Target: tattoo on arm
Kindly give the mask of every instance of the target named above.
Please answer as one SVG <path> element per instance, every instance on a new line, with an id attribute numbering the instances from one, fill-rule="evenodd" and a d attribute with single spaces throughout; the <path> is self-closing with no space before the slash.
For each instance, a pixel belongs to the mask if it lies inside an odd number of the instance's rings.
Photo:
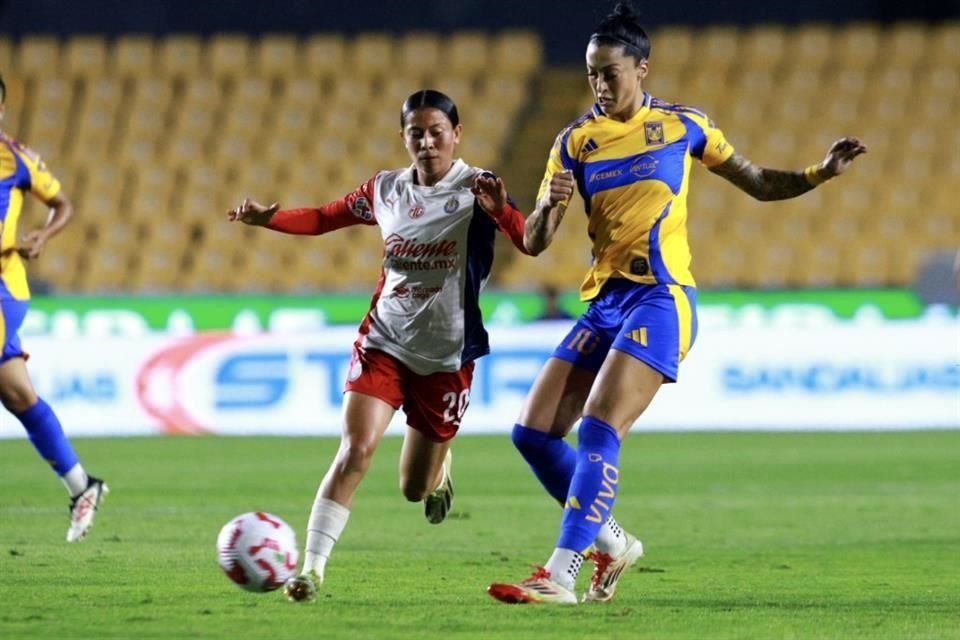
<path id="1" fill-rule="evenodd" d="M 796 197 L 815 188 L 806 178 L 803 171 L 788 171 L 764 168 L 754 164 L 739 154 L 735 153 L 728 160 L 717 166 L 710 168 L 712 172 L 726 179 L 746 193 L 759 200 L 764 201 L 781 200 Z"/>
<path id="2" fill-rule="evenodd" d="M 544 209 L 538 206 L 526 220 L 524 232 L 524 244 L 531 255 L 537 255 L 548 247 L 557 228 L 566 213 L 566 205 L 558 205 L 549 209 Z"/>

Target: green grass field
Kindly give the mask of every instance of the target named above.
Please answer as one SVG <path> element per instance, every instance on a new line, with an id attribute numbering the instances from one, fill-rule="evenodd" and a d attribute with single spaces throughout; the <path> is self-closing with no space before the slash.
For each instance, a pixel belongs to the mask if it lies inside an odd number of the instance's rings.
<path id="1" fill-rule="evenodd" d="M 465 437 L 455 442 L 457 499 L 451 519 L 439 526 L 427 525 L 419 505 L 405 503 L 395 486 L 399 439 L 385 441 L 357 500 L 349 525 L 334 553 L 320 599 L 311 605 L 289 605 L 279 593 L 247 594 L 230 583 L 217 567 L 214 545 L 219 528 L 235 514 L 254 509 L 270 510 L 291 522 L 301 539 L 316 486 L 337 445 L 332 439 L 176 438 L 79 440 L 76 445 L 88 468 L 108 479 L 112 489 L 90 537 L 78 545 L 65 544 L 66 500 L 61 486 L 25 441 L 0 441 L 0 638 L 605 638 L 960 638 L 960 431 L 881 434 L 632 434 L 621 455 L 622 487 L 615 513 L 646 542 L 647 556 L 623 578 L 614 603 L 561 608 L 499 605 L 484 593 L 488 582 L 525 577 L 531 564 L 545 561 L 554 543 L 560 511 L 540 489 L 505 437 Z"/>

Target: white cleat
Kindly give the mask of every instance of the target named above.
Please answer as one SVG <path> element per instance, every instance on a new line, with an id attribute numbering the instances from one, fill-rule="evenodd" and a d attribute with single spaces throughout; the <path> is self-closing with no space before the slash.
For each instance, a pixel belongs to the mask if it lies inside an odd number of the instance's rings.
<path id="1" fill-rule="evenodd" d="M 104 497 L 109 491 L 108 486 L 101 480 L 89 475 L 87 488 L 71 500 L 70 509 L 71 522 L 65 538 L 69 542 L 75 542 L 83 539 L 92 527 L 97 510 Z"/>
<path id="2" fill-rule="evenodd" d="M 434 524 L 439 524 L 445 520 L 451 509 L 454 492 L 451 473 L 452 461 L 452 452 L 448 449 L 443 463 L 444 475 L 444 482 L 439 488 L 427 496 L 424 500 L 424 508 L 425 516 L 429 523 Z"/>
<path id="3" fill-rule="evenodd" d="M 488 594 L 496 600 L 509 604 L 554 604 L 573 605 L 577 604 L 576 595 L 570 590 L 551 579 L 550 572 L 542 567 L 537 567 L 536 571 L 527 579 L 519 583 L 495 583 L 490 585 L 487 590 Z"/>
<path id="4" fill-rule="evenodd" d="M 624 571 L 634 564 L 643 556 L 644 550 L 641 541 L 630 534 L 625 532 L 627 543 L 623 552 L 616 557 L 598 550 L 594 549 L 587 557 L 595 563 L 595 569 L 588 589 L 583 596 L 583 602 L 606 602 L 611 600 L 615 595 L 617 584 Z"/>

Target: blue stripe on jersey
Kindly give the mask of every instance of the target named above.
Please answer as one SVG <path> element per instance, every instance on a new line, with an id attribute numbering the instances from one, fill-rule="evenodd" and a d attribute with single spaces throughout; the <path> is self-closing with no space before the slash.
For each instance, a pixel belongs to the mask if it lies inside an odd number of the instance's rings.
<path id="1" fill-rule="evenodd" d="M 678 194 L 683 183 L 686 146 L 681 140 L 658 149 L 622 158 L 585 163 L 581 183 L 590 196 L 602 191 L 630 185 L 643 180 L 658 180 L 666 183 L 674 194 Z"/>
<path id="2" fill-rule="evenodd" d="M 656 108 L 661 110 L 678 113 L 692 113 L 706 119 L 710 119 L 705 113 L 695 108 L 683 104 L 666 102 L 660 99 L 654 98 L 651 104 L 652 108 Z"/>
<path id="3" fill-rule="evenodd" d="M 0 181 L 0 222 L 5 221 L 8 211 L 10 199 L 10 191 L 16 187 L 15 175 L 4 180 Z"/>
<path id="4" fill-rule="evenodd" d="M 473 213 L 467 235 L 466 270 L 464 293 L 464 344 L 460 362 L 462 366 L 490 352 L 488 335 L 482 323 L 482 316 L 479 305 L 479 294 L 483 283 L 489 275 L 493 261 L 496 227 L 494 222 L 475 200 Z"/>
<path id="5" fill-rule="evenodd" d="M 682 114 L 678 113 L 678 117 L 685 125 L 690 146 L 691 155 L 701 160 L 706 144 L 706 135 L 703 129 L 695 122 Z"/>
<path id="6" fill-rule="evenodd" d="M 659 234 L 662 222 L 669 213 L 671 204 L 666 206 L 651 229 L 649 236 L 649 260 L 652 271 L 658 283 L 675 284 L 676 282 L 670 274 L 663 259 L 661 250 Z"/>

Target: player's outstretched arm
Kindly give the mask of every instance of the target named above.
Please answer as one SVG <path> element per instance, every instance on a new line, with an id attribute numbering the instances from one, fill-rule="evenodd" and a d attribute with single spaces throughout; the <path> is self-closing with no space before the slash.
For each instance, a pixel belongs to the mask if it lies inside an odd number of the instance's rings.
<path id="1" fill-rule="evenodd" d="M 502 178 L 486 173 L 477 176 L 471 189 L 478 204 L 495 223 L 499 229 L 508 236 L 516 247 L 523 253 L 528 253 L 524 241 L 524 234 L 525 222 L 522 215 L 509 200 L 506 188 Z"/>
<path id="2" fill-rule="evenodd" d="M 55 196 L 46 202 L 50 209 L 50 214 L 46 225 L 41 229 L 34 230 L 25 235 L 18 244 L 17 250 L 23 258 L 32 259 L 39 257 L 47 241 L 61 230 L 73 216 L 74 210 L 72 203 L 62 188 Z"/>
<path id="3" fill-rule="evenodd" d="M 227 212 L 228 220 L 233 221 L 237 221 L 254 226 L 267 226 L 270 222 L 273 216 L 279 209 L 279 204 L 276 203 L 266 206 L 248 198 L 243 200 L 241 205 Z"/>
<path id="4" fill-rule="evenodd" d="M 556 231 L 565 214 L 568 203 L 573 194 L 576 183 L 570 170 L 555 172 L 551 178 L 548 190 L 538 203 L 533 213 L 526 219 L 524 235 L 524 244 L 529 254 L 535 256 L 541 253 L 549 246 Z"/>
<path id="5" fill-rule="evenodd" d="M 761 201 L 783 200 L 799 196 L 844 172 L 850 167 L 856 157 L 866 152 L 867 148 L 858 138 L 846 137 L 833 143 L 822 162 L 808 167 L 802 171 L 790 171 L 765 168 L 757 166 L 738 153 L 734 153 L 727 161 L 709 169 L 715 173 L 723 177 L 748 194 Z"/>

